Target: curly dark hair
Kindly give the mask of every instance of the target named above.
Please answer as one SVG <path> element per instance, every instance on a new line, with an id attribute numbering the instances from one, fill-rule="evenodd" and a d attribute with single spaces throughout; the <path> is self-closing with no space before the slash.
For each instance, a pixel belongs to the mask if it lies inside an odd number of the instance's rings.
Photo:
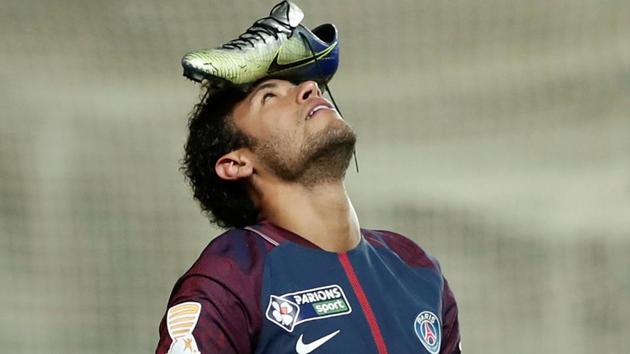
<path id="1" fill-rule="evenodd" d="M 242 147 L 251 147 L 253 140 L 237 129 L 230 118 L 236 104 L 247 96 L 247 89 L 227 86 L 220 88 L 204 87 L 205 93 L 200 101 L 194 108 L 189 119 L 189 135 L 185 147 L 185 154 L 182 162 L 181 169 L 192 188 L 194 197 L 200 204 L 202 211 L 207 215 L 211 222 L 222 228 L 243 227 L 257 222 L 259 213 L 249 193 L 247 183 L 242 181 L 230 181 L 220 178 L 215 171 L 215 165 L 218 159 L 225 154 Z"/>

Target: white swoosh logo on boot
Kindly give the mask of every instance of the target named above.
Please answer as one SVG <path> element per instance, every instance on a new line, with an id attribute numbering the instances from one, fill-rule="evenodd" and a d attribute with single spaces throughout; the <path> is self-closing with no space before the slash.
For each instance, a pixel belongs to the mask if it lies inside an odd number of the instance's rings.
<path id="1" fill-rule="evenodd" d="M 303 334 L 301 334 L 296 344 L 295 350 L 299 354 L 306 354 L 310 353 L 325 343 L 336 335 L 341 331 L 339 330 L 331 333 L 312 342 L 307 344 L 303 343 Z"/>

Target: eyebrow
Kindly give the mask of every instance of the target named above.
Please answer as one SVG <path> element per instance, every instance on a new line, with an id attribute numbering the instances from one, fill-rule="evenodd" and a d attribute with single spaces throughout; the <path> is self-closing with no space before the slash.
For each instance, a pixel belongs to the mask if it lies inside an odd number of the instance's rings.
<path id="1" fill-rule="evenodd" d="M 258 92 L 264 89 L 269 88 L 275 88 L 279 85 L 275 82 L 272 82 L 268 81 L 266 82 L 265 82 L 256 87 L 250 94 L 250 102 L 258 93 Z"/>

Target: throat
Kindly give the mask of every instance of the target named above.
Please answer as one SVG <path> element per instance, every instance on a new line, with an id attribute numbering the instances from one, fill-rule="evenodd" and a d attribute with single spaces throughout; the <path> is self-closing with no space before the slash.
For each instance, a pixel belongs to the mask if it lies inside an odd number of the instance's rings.
<path id="1" fill-rule="evenodd" d="M 360 227 L 357 215 L 342 183 L 319 185 L 312 189 L 305 188 L 301 186 L 287 186 L 276 192 L 272 198 L 264 198 L 261 205 L 264 217 L 268 221 L 300 236 L 324 250 L 331 252 L 344 252 L 355 248 L 361 240 Z"/>

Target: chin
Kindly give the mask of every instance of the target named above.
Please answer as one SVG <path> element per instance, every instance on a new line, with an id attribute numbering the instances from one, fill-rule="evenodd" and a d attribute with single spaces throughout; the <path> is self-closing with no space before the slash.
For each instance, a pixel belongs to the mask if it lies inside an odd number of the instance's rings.
<path id="1" fill-rule="evenodd" d="M 326 128 L 313 133 L 313 134 L 304 144 L 303 152 L 307 155 L 317 153 L 317 150 L 324 149 L 331 145 L 342 145 L 351 144 L 353 149 L 356 142 L 356 135 L 352 127 L 343 120 L 338 118 L 333 121 L 327 121 Z"/>
<path id="2" fill-rule="evenodd" d="M 299 149 L 286 149 L 291 139 L 287 137 L 274 140 L 272 144 L 257 146 L 255 152 L 261 161 L 278 177 L 282 180 L 301 184 L 307 186 L 311 186 L 321 183 L 343 179 L 355 148 L 356 135 L 352 128 L 344 121 L 336 118 L 336 122 L 330 122 L 326 124 L 326 128 L 311 132 Z"/>
<path id="3" fill-rule="evenodd" d="M 343 179 L 346 170 L 353 154 L 356 142 L 356 134 L 348 124 L 341 120 L 338 121 L 342 124 L 332 126 L 324 131 L 316 135 L 305 147 L 303 151 L 301 168 L 302 182 L 307 185 L 311 185 L 323 182 L 333 181 Z"/>

